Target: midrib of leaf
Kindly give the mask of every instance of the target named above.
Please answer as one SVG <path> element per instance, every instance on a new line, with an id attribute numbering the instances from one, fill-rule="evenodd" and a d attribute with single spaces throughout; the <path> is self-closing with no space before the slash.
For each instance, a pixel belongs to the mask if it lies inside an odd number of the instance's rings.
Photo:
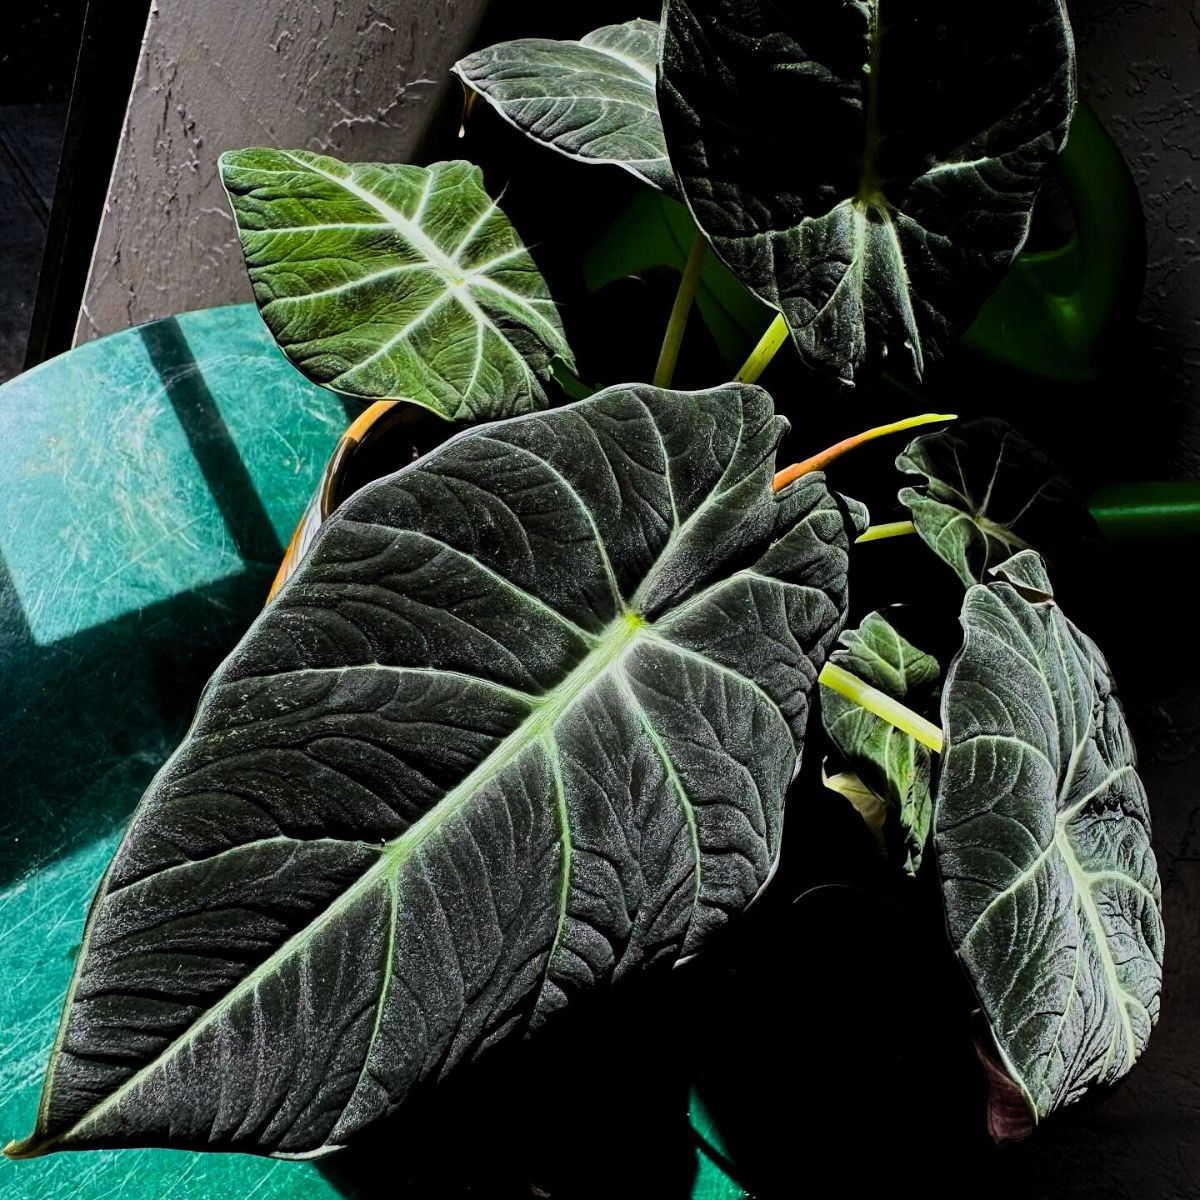
<path id="1" fill-rule="evenodd" d="M 1127 1006 L 1128 994 L 1121 985 L 1107 937 L 1091 892 L 1093 877 L 1079 863 L 1066 832 L 1069 820 L 1060 815 L 1056 821 L 1055 840 L 1081 903 L 1092 938 L 1097 947 L 1108 986 L 1118 1010 L 1126 1042 L 1125 1070 L 1131 1067 L 1135 1058 L 1135 1040 Z M 1073 785 L 1084 748 L 1094 729 L 1094 713 L 1090 708 L 1085 728 L 1081 731 L 1078 726 L 1078 710 L 1074 671 L 1063 641 L 1059 613 L 1051 611 L 1047 617 L 1064 675 L 1070 700 L 1072 731 L 1074 740 L 1062 796 Z M 1114 1035 L 1105 1064 L 1109 1062 L 1115 1049 L 1116 1035 Z M 1080 811 L 1081 805 L 1072 806 L 1073 813 Z"/>
<path id="2" fill-rule="evenodd" d="M 446 278 L 448 282 L 456 278 L 458 273 L 457 264 L 411 220 L 398 210 L 356 182 L 350 170 L 344 178 L 324 170 L 312 163 L 307 163 L 290 152 L 282 151 L 282 155 L 302 170 L 306 170 L 342 188 L 356 197 L 380 215 L 434 265 Z M 428 185 L 432 188 L 434 180 L 432 174 Z"/>
<path id="3" fill-rule="evenodd" d="M 1045 1059 L 1045 1068 L 1042 1073 L 1044 1086 L 1047 1080 L 1053 1057 L 1058 1048 L 1062 1033 L 1066 1026 L 1068 1018 L 1078 995 L 1078 988 L 1082 967 L 1084 943 L 1083 932 L 1079 917 L 1081 898 L 1076 890 L 1073 906 L 1073 914 L 1077 935 L 1077 943 L 1072 978 L 1067 1000 L 1056 1028 L 1055 1035 Z M 1034 1109 L 1035 1117 L 1043 1116 L 1042 1110 L 1035 1104 Z"/>
<path id="4" fill-rule="evenodd" d="M 426 258 L 426 264 L 403 264 L 408 268 L 429 270 L 441 279 L 445 290 L 416 317 L 369 355 L 357 362 L 337 378 L 344 379 L 388 353 L 447 300 L 456 299 L 477 323 L 490 329 L 497 337 L 509 356 L 519 364 L 527 378 L 535 378 L 535 373 L 481 307 L 472 292 L 473 287 L 486 286 L 503 296 L 525 319 L 562 352 L 562 334 L 532 306 L 529 300 L 487 275 L 489 268 L 526 252 L 524 247 L 517 247 L 468 271 L 464 271 L 459 260 L 463 252 L 486 222 L 499 208 L 494 200 L 464 234 L 453 255 L 442 250 L 421 228 L 419 224 L 354 180 L 352 172 L 342 177 L 284 151 L 283 156 L 302 170 L 306 170 L 350 193 L 370 208 Z M 397 269 L 389 268 L 337 288 L 349 290 Z M 418 212 L 422 212 L 437 177 L 431 172 Z M 348 228 L 376 229 L 375 223 L 343 223 Z M 289 299 L 308 300 L 323 293 L 306 293 Z M 263 233 L 279 233 L 285 230 L 264 230 Z M 476 369 L 483 350 L 479 346 Z"/>
<path id="5" fill-rule="evenodd" d="M 1131 1067 L 1135 1059 L 1136 1043 L 1127 1005 L 1129 995 L 1121 984 L 1105 931 L 1091 892 L 1092 876 L 1082 868 L 1065 833 L 1065 825 L 1060 825 L 1056 830 L 1055 840 L 1081 903 L 1092 939 L 1097 948 L 1107 983 L 1120 1017 L 1120 1027 L 1124 1034 L 1126 1045 L 1125 1070 Z M 1114 1034 L 1106 1064 L 1111 1058 L 1117 1040 Z"/>
<path id="6" fill-rule="evenodd" d="M 549 980 L 565 926 L 570 892 L 571 870 L 574 850 L 566 794 L 557 742 L 551 733 L 547 733 L 543 740 L 544 749 L 553 777 L 562 851 L 559 903 L 554 934 L 543 971 L 539 991 L 539 998 Z"/>

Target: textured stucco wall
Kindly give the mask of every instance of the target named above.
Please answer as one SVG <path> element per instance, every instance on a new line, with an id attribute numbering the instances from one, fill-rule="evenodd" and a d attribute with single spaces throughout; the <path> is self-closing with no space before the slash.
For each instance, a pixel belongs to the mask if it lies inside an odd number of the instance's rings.
<path id="1" fill-rule="evenodd" d="M 1026 1195 L 1104 1197 L 1108 1200 L 1182 1200 L 1200 1195 L 1200 794 L 1197 784 L 1200 741 L 1200 651 L 1187 636 L 1173 650 L 1171 628 L 1186 627 L 1196 604 L 1191 569 L 1195 543 L 1126 552 L 1121 580 L 1112 580 L 1113 606 L 1128 602 L 1137 624 L 1129 642 L 1141 646 L 1140 662 L 1124 661 L 1123 687 L 1152 809 L 1167 932 L 1162 1018 L 1146 1054 L 1126 1085 L 1099 1107 L 1047 1129 L 1020 1181 Z M 1078 413 L 1079 420 L 1107 422 L 1105 441 L 1119 455 L 1123 428 L 1133 432 L 1140 450 L 1133 470 L 1145 477 L 1200 478 L 1200 7 L 1192 0 L 1068 0 L 1078 42 L 1081 89 L 1106 122 L 1132 167 L 1146 217 L 1147 273 L 1137 330 L 1119 352 L 1121 361 L 1101 411 Z M 1111 477 L 1131 474 L 1114 460 Z"/>
<path id="2" fill-rule="evenodd" d="M 346 158 L 402 161 L 415 155 L 428 120 L 451 83 L 446 69 L 469 45 L 489 0 L 272 0 L 268 3 L 244 3 L 239 0 L 157 0 L 151 13 L 75 338 L 77 343 L 146 320 L 196 308 L 251 298 L 217 171 L 217 156 L 227 148 L 263 144 L 310 149 Z"/>
<path id="3" fill-rule="evenodd" d="M 1139 405 L 1148 400 L 1167 418 L 1160 468 L 1179 477 L 1200 477 L 1200 6 L 1193 0 L 1068 0 L 1079 51 L 1081 91 L 1095 106 L 1130 162 L 1144 207 L 1147 231 L 1147 278 L 1136 343 L 1130 347 L 1128 369 L 1131 398 Z"/>

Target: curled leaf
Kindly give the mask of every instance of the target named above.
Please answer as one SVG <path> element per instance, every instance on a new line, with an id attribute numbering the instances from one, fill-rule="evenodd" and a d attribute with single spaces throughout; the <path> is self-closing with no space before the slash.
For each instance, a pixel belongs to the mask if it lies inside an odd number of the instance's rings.
<path id="1" fill-rule="evenodd" d="M 864 789 L 876 797 L 887 815 L 885 839 L 910 875 L 919 868 L 931 821 L 931 752 L 924 744 L 830 688 L 821 689 L 822 716 L 826 732 Z M 934 706 L 940 670 L 937 661 L 908 642 L 880 612 L 871 612 L 856 629 L 841 634 L 842 648 L 833 651 L 829 660 L 890 697 L 919 712 Z M 843 786 L 837 786 L 872 825 L 871 806 Z"/>
<path id="2" fill-rule="evenodd" d="M 926 477 L 922 488 L 906 487 L 899 492 L 899 500 L 910 510 L 916 531 L 925 543 L 954 570 L 964 585 L 988 581 L 992 568 L 1024 549 L 1036 549 L 1053 565 L 1076 565 L 1098 549 L 1102 537 L 1082 498 L 1056 466 L 1005 421 L 985 418 L 915 438 L 895 461 L 899 471 Z"/>
<path id="3" fill-rule="evenodd" d="M 825 787 L 843 796 L 863 819 L 880 854 L 886 857 L 889 851 L 885 828 L 888 812 L 887 802 L 867 785 L 857 774 L 849 771 L 840 772 L 830 775 L 827 770 L 827 763 L 822 763 L 822 782 Z"/>

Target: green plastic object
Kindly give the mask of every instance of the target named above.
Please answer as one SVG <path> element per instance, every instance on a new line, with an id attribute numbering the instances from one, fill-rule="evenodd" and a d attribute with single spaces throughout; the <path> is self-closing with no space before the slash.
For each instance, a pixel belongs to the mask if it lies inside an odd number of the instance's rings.
<path id="1" fill-rule="evenodd" d="M 1022 253 L 962 339 L 962 345 L 993 361 L 1029 375 L 1062 382 L 1087 382 L 1094 379 L 1107 332 L 1134 313 L 1143 289 L 1145 268 L 1144 220 L 1134 179 L 1120 150 L 1089 105 L 1080 102 L 1055 173 L 1074 218 L 1075 230 L 1063 247 Z"/>
<path id="2" fill-rule="evenodd" d="M 1131 482 L 1115 484 L 1096 491 L 1088 499 L 1089 509 L 1106 536 L 1113 541 L 1152 541 L 1186 539 L 1200 537 L 1200 481 L 1160 481 L 1156 482 Z"/>
<path id="3" fill-rule="evenodd" d="M 691 1200 L 747 1200 L 749 1193 L 733 1177 L 735 1169 L 729 1158 L 728 1151 L 720 1130 L 714 1121 L 699 1092 L 693 1089 L 689 1099 L 689 1120 L 696 1138 L 696 1174 Z"/>

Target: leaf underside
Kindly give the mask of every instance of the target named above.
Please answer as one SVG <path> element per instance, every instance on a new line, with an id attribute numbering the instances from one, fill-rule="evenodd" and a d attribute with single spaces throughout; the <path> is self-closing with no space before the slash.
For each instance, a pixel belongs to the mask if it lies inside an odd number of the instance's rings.
<path id="1" fill-rule="evenodd" d="M 350 164 L 304 151 L 246 149 L 221 155 L 221 175 L 234 212 L 256 300 L 267 326 L 288 358 L 314 382 L 361 399 L 406 399 L 455 420 L 494 419 L 545 407 L 544 383 L 555 356 L 574 366 L 558 312 L 543 279 L 510 222 L 484 189 L 480 169 L 460 160 L 424 167 L 370 163 Z"/>
<path id="2" fill-rule="evenodd" d="M 922 540 L 953 569 L 965 586 L 990 580 L 989 571 L 1022 549 L 1036 549 L 1053 567 L 1068 570 L 1085 565 L 1085 560 L 1101 550 L 1101 535 L 1083 500 L 1055 465 L 1006 422 L 992 417 L 915 438 L 895 460 L 899 471 L 926 477 L 923 488 L 902 488 L 898 498 L 910 511 L 914 525 Z"/>
<path id="3" fill-rule="evenodd" d="M 920 865 L 931 822 L 931 759 L 929 749 L 914 738 L 827 687 L 821 693 L 821 714 L 826 732 L 861 784 L 875 796 L 888 815 L 883 830 L 884 840 L 909 874 L 915 874 Z M 935 696 L 940 669 L 936 660 L 907 641 L 880 612 L 872 612 L 854 629 L 841 634 L 842 647 L 832 652 L 830 660 L 876 689 L 925 715 L 925 709 L 936 705 Z M 834 790 L 844 791 L 869 823 L 879 816 L 846 790 L 848 781 L 837 775 Z"/>
<path id="4" fill-rule="evenodd" d="M 791 7 L 760 0 L 666 0 L 659 104 L 671 160 L 684 196 L 714 248 L 746 286 L 783 313 L 803 360 L 847 383 L 879 367 L 919 379 L 926 365 L 947 351 L 1007 269 L 1027 236 L 1032 206 L 1043 177 L 1064 142 L 1075 99 L 1075 70 L 1071 33 L 1061 0 L 1021 0 L 997 5 L 968 5 L 945 0 L 819 0 Z"/>
<path id="5" fill-rule="evenodd" d="M 503 118 L 530 137 L 578 161 L 615 164 L 676 199 L 679 192 L 668 159 L 655 93 L 659 26 L 655 22 L 639 19 L 622 24 L 605 26 L 574 42 L 529 37 L 501 43 L 462 58 L 452 69 L 466 85 L 484 97 Z"/>
<path id="6" fill-rule="evenodd" d="M 732 384 L 703 394 L 617 387 L 573 406 L 466 431 L 407 469 L 363 489 L 333 514 L 293 577 L 207 686 L 191 733 L 145 795 L 94 904 L 33 1137 L 11 1149 L 17 1156 L 111 1144 L 171 1144 L 309 1157 L 337 1147 L 398 1105 L 418 1081 L 435 1079 L 508 1035 L 535 1029 L 582 990 L 692 954 L 766 883 L 778 854 L 784 793 L 797 767 L 814 679 L 844 619 L 848 525 L 864 526 L 862 507 L 831 496 L 819 474 L 773 495 L 774 450 L 785 425 L 760 389 Z"/>
<path id="7" fill-rule="evenodd" d="M 942 702 L 946 744 L 935 811 L 935 843 L 951 940 L 978 996 L 1002 1062 L 1036 1120 L 1127 1073 L 1146 1044 L 1158 1014 L 1163 942 L 1160 892 L 1145 793 L 1135 769 L 1135 754 L 1107 664 L 1096 645 L 1065 618 L 1054 599 L 1028 600 L 1053 595 L 1040 557 L 1025 550 L 998 569 L 999 581 L 969 588 L 963 606 L 964 646 L 948 671 Z"/>

